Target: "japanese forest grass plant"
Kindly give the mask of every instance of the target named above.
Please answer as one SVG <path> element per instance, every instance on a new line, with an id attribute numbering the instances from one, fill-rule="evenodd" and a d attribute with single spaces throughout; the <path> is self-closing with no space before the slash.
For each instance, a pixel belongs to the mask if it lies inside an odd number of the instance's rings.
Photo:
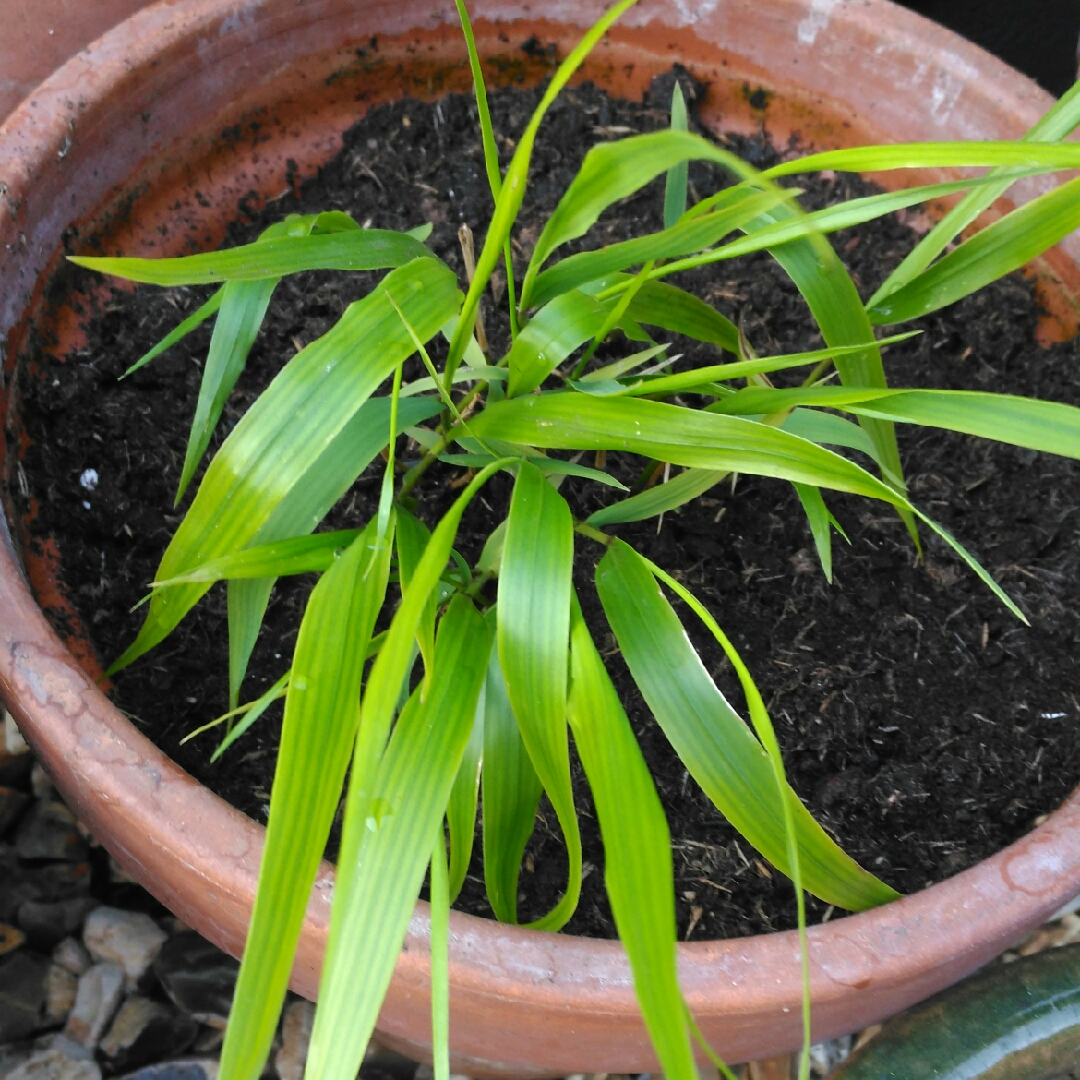
<path id="1" fill-rule="evenodd" d="M 676 89 L 670 129 L 594 146 L 544 227 L 522 278 L 515 280 L 509 239 L 526 190 L 531 152 L 545 113 L 594 44 L 633 0 L 617 2 L 558 68 L 502 175 L 467 12 L 457 0 L 469 52 L 494 212 L 466 288 L 424 245 L 427 228 L 401 233 L 362 228 L 341 211 L 285 219 L 248 246 L 177 259 L 77 258 L 76 263 L 131 280 L 166 285 L 219 284 L 213 296 L 135 365 L 145 364 L 206 319 L 216 317 L 177 498 L 194 478 L 280 278 L 307 269 L 388 270 L 331 330 L 292 357 L 214 455 L 158 570 L 141 633 L 111 669 L 119 670 L 165 639 L 216 581 L 228 582 L 230 724 L 220 755 L 280 696 L 286 703 L 258 892 L 221 1063 L 225 1080 L 256 1078 L 271 1045 L 311 887 L 344 789 L 345 811 L 329 939 L 307 1069 L 312 1080 L 352 1080 L 372 1031 L 416 900 L 430 867 L 433 1039 L 437 1075 L 448 1074 L 447 918 L 470 861 L 481 784 L 485 888 L 496 917 L 516 923 L 518 873 L 541 793 L 547 793 L 567 844 L 567 888 L 555 908 L 532 925 L 555 932 L 574 912 L 582 876 L 581 845 L 571 786 L 568 728 L 591 788 L 604 842 L 607 893 L 657 1055 L 669 1076 L 693 1078 L 695 1026 L 678 990 L 672 860 L 668 824 L 636 740 L 585 620 L 571 579 L 576 544 L 602 552 L 595 583 L 604 613 L 642 696 L 689 772 L 728 820 L 793 883 L 804 932 L 803 889 L 849 911 L 885 903 L 897 894 L 850 859 L 815 822 L 786 781 L 777 739 L 751 674 L 712 614 L 674 577 L 604 530 L 671 511 L 739 472 L 787 481 L 797 487 L 826 576 L 831 577 L 831 517 L 823 492 L 855 493 L 894 506 L 918 546 L 919 524 L 939 534 L 1019 619 L 1024 615 L 969 553 L 907 497 L 893 424 L 928 425 L 1080 458 L 1080 410 L 1060 404 L 987 393 L 888 388 L 880 348 L 906 335 L 876 338 L 875 331 L 934 311 L 1023 265 L 1080 226 L 1080 179 L 1068 181 L 945 251 L 1019 177 L 1080 166 L 1080 145 L 1061 142 L 1080 121 L 1080 88 L 1074 88 L 1020 142 L 895 145 L 813 154 L 761 172 L 687 129 L 685 107 Z M 737 326 L 667 277 L 764 248 L 775 257 L 804 297 L 826 347 L 797 355 L 758 357 Z M 963 197 L 864 305 L 826 234 L 947 195 Z M 303 615 L 290 668 L 259 701 L 238 705 L 244 674 L 276 577 L 320 573 Z M 984 175 L 863 198 L 807 214 L 781 177 L 818 170 L 880 171 L 915 167 L 986 168 Z M 561 246 L 586 234 L 602 212 L 664 174 L 664 230 L 555 261 Z M 454 548 L 458 526 L 485 483 L 499 471 L 515 477 L 510 507 L 473 567 Z M 559 483 L 621 484 L 603 468 L 609 453 L 637 455 L 648 480 L 584 520 L 575 520 Z M 725 699 L 691 644 L 671 597 L 708 628 L 732 664 L 744 692 L 749 725 Z M 377 513 L 348 531 L 313 532 L 380 451 L 386 459 Z M 470 468 L 473 477 L 432 531 L 413 514 L 412 492 L 438 460 Z M 506 272 L 512 342 L 505 356 L 484 355 L 478 305 L 501 258 Z M 716 345 L 716 364 L 683 371 L 646 327 Z M 687 163 L 710 162 L 734 183 L 688 207 Z M 598 345 L 625 342 L 626 358 L 597 366 Z M 419 462 L 398 463 L 402 433 L 423 448 Z M 774 388 L 770 374 L 803 370 L 795 386 Z M 405 382 L 404 363 L 417 355 L 428 374 Z M 441 334 L 447 342 L 440 370 L 428 347 Z"/>

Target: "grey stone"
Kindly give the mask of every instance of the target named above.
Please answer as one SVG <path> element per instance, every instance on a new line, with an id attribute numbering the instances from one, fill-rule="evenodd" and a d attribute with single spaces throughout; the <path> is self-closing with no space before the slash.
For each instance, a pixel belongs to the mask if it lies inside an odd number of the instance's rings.
<path id="1" fill-rule="evenodd" d="M 78 978 L 54 961 L 49 967 L 44 981 L 45 1001 L 44 1015 L 47 1020 L 54 1023 L 63 1023 L 75 1004 L 77 994 Z"/>
<path id="2" fill-rule="evenodd" d="M 125 911 L 111 907 L 103 906 L 95 909 L 86 918 L 83 934 L 83 943 L 95 959 L 116 964 L 124 970 L 129 987 L 134 986 L 156 958 L 167 938 L 166 934 L 146 913 Z"/>
<path id="3" fill-rule="evenodd" d="M 45 983 L 50 963 L 47 958 L 25 949 L 19 949 L 0 962 L 0 1043 L 12 1042 L 37 1032 L 45 1023 L 44 1010 L 46 994 Z"/>
<path id="4" fill-rule="evenodd" d="M 225 1027 L 231 1005 L 239 963 L 192 931 L 175 936 L 165 943 L 153 965 L 153 970 L 166 993 L 181 1011 L 201 1022 L 216 1027 Z"/>
<path id="5" fill-rule="evenodd" d="M 199 1031 L 199 1024 L 189 1017 L 183 1016 L 170 1006 L 134 994 L 123 1003 L 109 1030 L 98 1046 L 98 1054 L 112 1073 L 126 1072 L 162 1058 L 170 1058 L 185 1052 L 193 1043 Z"/>
<path id="6" fill-rule="evenodd" d="M 76 937 L 65 937 L 55 948 L 51 957 L 54 962 L 75 976 L 80 976 L 92 966 L 93 961 L 91 955 L 82 943 Z"/>
<path id="7" fill-rule="evenodd" d="M 119 966 L 112 964 L 96 964 L 79 978 L 75 1004 L 68 1018 L 64 1034 L 75 1042 L 86 1048 L 95 1046 L 114 1015 L 123 996 L 125 981 L 124 972 Z"/>
<path id="8" fill-rule="evenodd" d="M 303 1076 L 314 1018 L 314 1005 L 307 1001 L 302 1000 L 293 1002 L 286 1007 L 281 1026 L 281 1037 L 282 1043 L 274 1058 L 274 1065 L 280 1080 L 302 1080 Z"/>
<path id="9" fill-rule="evenodd" d="M 85 1051 L 62 1036 L 52 1038 L 33 1050 L 9 1071 L 0 1075 L 0 1080 L 101 1080 L 101 1069 Z"/>
<path id="10" fill-rule="evenodd" d="M 843 1036 L 837 1039 L 812 1045 L 809 1054 L 812 1068 L 818 1076 L 826 1077 L 847 1059 L 851 1051 L 853 1040 L 851 1036 Z"/>
<path id="11" fill-rule="evenodd" d="M 91 897 L 77 897 L 72 899 L 50 902 L 31 900 L 20 904 L 17 913 L 17 922 L 35 948 L 52 951 L 63 938 L 78 932 L 88 915 L 98 904 Z"/>
<path id="12" fill-rule="evenodd" d="M 55 794 L 55 788 L 48 774 L 39 762 L 35 760 L 30 774 L 31 788 L 35 798 L 42 800 L 52 798 Z"/>
<path id="13" fill-rule="evenodd" d="M 23 815 L 15 834 L 16 852 L 20 858 L 83 861 L 88 857 L 88 846 L 77 828 L 74 816 L 62 802 L 53 798 L 41 798 Z"/>
<path id="14" fill-rule="evenodd" d="M 125 1075 L 119 1080 L 217 1080 L 219 1062 L 214 1059 L 202 1059 L 198 1060 L 190 1060 L 162 1062 L 146 1066 L 134 1072 Z"/>

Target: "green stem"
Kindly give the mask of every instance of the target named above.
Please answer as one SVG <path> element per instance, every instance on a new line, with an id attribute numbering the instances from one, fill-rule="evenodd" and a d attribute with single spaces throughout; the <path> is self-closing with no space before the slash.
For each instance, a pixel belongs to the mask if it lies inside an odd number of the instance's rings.
<path id="1" fill-rule="evenodd" d="M 609 546 L 615 539 L 615 538 L 584 522 L 579 522 L 574 526 L 574 530 L 582 535 L 594 540 L 605 546 Z"/>

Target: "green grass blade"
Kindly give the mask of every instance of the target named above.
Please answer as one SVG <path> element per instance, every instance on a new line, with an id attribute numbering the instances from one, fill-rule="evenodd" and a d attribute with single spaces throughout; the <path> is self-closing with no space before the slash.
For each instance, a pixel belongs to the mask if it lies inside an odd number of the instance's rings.
<path id="1" fill-rule="evenodd" d="M 163 580 L 185 573 L 198 564 L 247 546 L 273 517 L 275 510 L 312 469 L 382 381 L 413 351 L 412 339 L 384 293 L 388 286 L 418 332 L 430 338 L 455 311 L 460 298 L 453 273 L 434 259 L 419 259 L 389 274 L 371 294 L 350 306 L 333 329 L 294 356 L 233 430 L 210 465 L 192 505 L 164 555 L 157 577 Z M 200 583 L 156 591 L 147 617 L 137 639 L 110 670 L 119 670 L 164 638 L 210 586 Z"/>
<path id="2" fill-rule="evenodd" d="M 642 323 L 685 335 L 699 341 L 716 345 L 720 348 L 738 354 L 738 330 L 733 323 L 708 304 L 683 290 L 664 282 L 650 281 L 642 285 L 634 296 L 627 313 L 632 318 Z"/>
<path id="3" fill-rule="evenodd" d="M 224 287 L 217 290 L 210 298 L 125 371 L 122 378 L 126 378 L 149 363 L 186 336 L 219 310 L 224 294 Z"/>
<path id="4" fill-rule="evenodd" d="M 907 506 L 902 496 L 851 461 L 783 430 L 734 416 L 723 416 L 640 399 L 595 397 L 567 392 L 519 398 L 492 406 L 473 421 L 474 430 L 492 437 L 550 449 L 621 450 L 687 467 L 754 474 L 818 485 Z"/>
<path id="5" fill-rule="evenodd" d="M 291 676 L 291 669 L 257 699 L 248 706 L 244 712 L 243 716 L 227 734 L 211 756 L 211 763 L 216 762 L 242 735 L 246 733 L 265 712 L 273 702 L 285 696 Z"/>
<path id="6" fill-rule="evenodd" d="M 403 508 L 398 509 L 397 538 L 400 578 L 403 596 L 407 594 L 430 537 L 430 532 L 424 524 Z M 436 594 L 430 590 L 418 625 L 416 638 L 424 661 L 426 674 L 430 677 L 434 660 L 436 607 Z"/>
<path id="7" fill-rule="evenodd" d="M 583 477 L 624 491 L 628 490 L 620 481 L 605 472 L 572 462 L 526 453 L 525 456 L 546 476 L 558 476 L 571 475 Z M 441 454 L 439 460 L 451 464 L 468 468 L 484 467 L 495 459 L 489 454 L 475 453 L 467 454 Z"/>
<path id="8" fill-rule="evenodd" d="M 777 793 L 769 755 L 719 691 L 689 641 L 681 623 L 655 581 L 649 565 L 628 546 L 617 540 L 608 550 L 597 569 L 597 586 L 604 609 L 630 671 L 661 727 L 691 774 L 730 822 L 762 854 L 785 874 L 791 874 L 784 805 Z M 785 783 L 805 887 L 826 901 L 851 910 L 862 910 L 893 899 L 898 895 L 847 857 L 819 826 Z"/>
<path id="9" fill-rule="evenodd" d="M 530 297 L 533 306 L 542 306 L 556 296 L 587 283 L 653 259 L 677 258 L 702 251 L 776 204 L 777 194 L 740 186 L 728 190 L 733 193 L 728 202 L 711 213 L 683 220 L 664 230 L 598 249 L 569 256 L 538 275 Z"/>
<path id="10" fill-rule="evenodd" d="M 454 383 L 488 381 L 505 381 L 508 377 L 508 372 L 503 368 L 482 366 L 480 367 L 461 367 L 455 374 Z M 427 376 L 402 385 L 400 396 L 403 399 L 424 392 L 429 392 L 437 389 L 441 381 Z"/>
<path id="11" fill-rule="evenodd" d="M 484 870 L 486 893 L 496 918 L 503 922 L 517 924 L 517 896 L 521 862 L 526 844 L 533 831 L 537 807 L 543 790 L 523 741 L 506 689 L 498 654 L 497 641 L 493 642 L 486 680 L 484 735 L 484 766 L 481 776 L 482 789 Z M 494 631 L 497 609 L 488 611 L 487 619 Z"/>
<path id="12" fill-rule="evenodd" d="M 506 175 L 476 268 L 475 274 L 462 307 L 461 318 L 451 341 L 445 370 L 447 379 L 451 379 L 463 354 L 473 326 L 480 297 L 487 286 L 500 254 L 505 250 L 511 229 L 523 200 L 532 152 L 539 127 L 548 109 L 585 58 L 620 15 L 631 7 L 637 0 L 618 0 L 587 32 L 555 72 L 519 141 Z M 508 283 L 512 278 L 512 263 L 507 264 Z"/>
<path id="13" fill-rule="evenodd" d="M 550 373 L 578 347 L 593 337 L 603 324 L 612 304 L 603 305 L 590 295 L 575 290 L 558 296 L 540 310 L 521 331 L 506 357 L 510 374 L 507 386 L 507 397 L 513 397 L 530 392 L 544 381 Z"/>
<path id="14" fill-rule="evenodd" d="M 677 977 L 674 884 L 670 833 L 658 795 L 629 722 L 583 620 L 575 598 L 571 626 L 571 688 L 568 714 L 577 748 L 593 795 L 604 846 L 606 886 L 618 932 L 628 955 L 643 1016 L 665 1076 L 682 1080 L 698 1080 Z"/>
<path id="15" fill-rule="evenodd" d="M 484 153 L 486 174 L 492 195 L 496 205 L 501 192 L 502 186 L 497 147 L 487 99 L 486 88 L 482 67 L 476 47 L 471 23 L 464 0 L 455 0 L 468 53 Z M 507 292 L 512 338 L 516 339 L 518 330 L 512 256 L 509 235 L 503 240 L 503 252 L 507 278 Z"/>
<path id="16" fill-rule="evenodd" d="M 347 548 L 361 531 L 353 529 L 302 536 L 251 547 L 204 563 L 187 573 L 168 580 L 153 583 L 156 589 L 194 582 L 212 582 L 228 579 L 247 579 L 284 576 L 312 572 L 323 572 L 329 569 L 343 549 Z"/>
<path id="17" fill-rule="evenodd" d="M 511 502 L 499 579 L 498 630 L 499 657 L 507 691 L 525 746 L 558 818 L 567 845 L 569 865 L 567 890 L 553 911 L 533 925 L 546 929 L 558 929 L 568 920 L 576 907 L 581 881 L 581 843 L 571 784 L 566 715 L 568 642 L 573 554 L 573 524 L 569 507 L 533 464 L 521 463 Z"/>
<path id="18" fill-rule="evenodd" d="M 275 581 L 274 577 L 259 578 L 229 581 L 227 585 L 228 653 L 229 677 L 229 709 L 237 707 L 248 664 L 257 640 Z"/>
<path id="19" fill-rule="evenodd" d="M 732 644 L 711 615 L 689 590 L 650 561 L 641 560 L 659 582 L 665 584 L 683 600 L 707 627 L 721 647 L 736 672 L 743 690 L 754 729 L 769 758 L 778 799 L 782 806 L 790 876 L 795 889 L 797 908 L 797 927 L 801 958 L 803 1043 L 798 1068 L 799 1080 L 809 1080 L 811 1036 L 811 1001 L 809 952 L 806 931 L 806 912 L 799 837 L 796 822 L 801 805 L 787 784 L 782 756 L 772 723 L 758 689 L 748 669 Z M 729 1072 L 703 1040 L 691 1017 L 691 1028 L 710 1056 L 726 1077 Z M 846 866 L 847 857 L 841 853 L 839 859 L 840 866 Z M 862 885 L 869 875 L 859 870 Z"/>
<path id="20" fill-rule="evenodd" d="M 267 543 L 310 532 L 320 523 L 332 507 L 339 501 L 387 443 L 390 423 L 391 403 L 389 396 L 366 400 L 277 505 L 253 539 L 252 544 Z M 396 435 L 439 413 L 441 408 L 438 398 L 426 397 L 399 400 Z"/>
<path id="21" fill-rule="evenodd" d="M 988 178 L 992 182 L 972 191 L 946 213 L 920 241 L 872 296 L 866 306 L 871 309 L 880 301 L 916 277 L 932 263 L 958 235 L 971 224 L 1002 195 L 1020 175 L 1020 171 L 998 166 Z M 1053 142 L 1065 138 L 1080 122 L 1080 82 L 1077 82 L 1023 137 L 1023 141 Z"/>
<path id="22" fill-rule="evenodd" d="M 570 393 L 557 393 L 514 399 L 490 407 L 473 423 L 484 435 L 551 449 L 597 449 L 620 450 L 693 468 L 768 476 L 856 494 L 888 502 L 904 514 L 920 517 L 945 539 L 1011 613 L 1026 622 L 1023 613 L 971 554 L 894 489 L 846 458 L 782 429 L 732 416 L 722 416 L 639 399 L 596 398 Z"/>
<path id="23" fill-rule="evenodd" d="M 386 397 L 366 401 L 280 503 L 252 541 L 252 547 L 311 531 L 317 526 L 379 452 L 389 425 L 390 402 Z M 274 578 L 239 579 L 235 577 L 228 583 L 230 699 L 234 705 L 237 700 L 251 651 L 259 632 L 273 584 Z M 419 398 L 398 405 L 398 432 L 438 413 L 440 404 L 435 399 Z"/>
<path id="24" fill-rule="evenodd" d="M 449 1080 L 449 963 L 448 959 L 449 911 L 452 902 L 446 857 L 445 837 L 441 820 L 437 825 L 435 842 L 430 865 L 430 911 L 432 1046 L 434 1080 Z"/>
<path id="25" fill-rule="evenodd" d="M 963 298 L 1002 276 L 1018 269 L 1056 244 L 1080 225 L 1080 177 L 1062 185 L 1020 207 L 976 234 L 910 282 L 868 309 L 871 321 L 876 325 L 901 322 L 929 313 Z"/>
<path id="26" fill-rule="evenodd" d="M 179 503 L 207 447 L 224 405 L 246 363 L 248 353 L 261 326 L 268 305 L 278 279 L 227 282 L 222 288 L 218 314 L 202 376 L 196 410 L 189 436 L 182 472 L 175 501 Z M 314 229 L 328 232 L 357 231 L 360 227 L 346 214 L 340 211 L 304 216 L 292 215 L 270 227 L 261 234 L 257 243 L 265 244 L 282 236 L 307 237 Z"/>
<path id="27" fill-rule="evenodd" d="M 684 161 L 669 169 L 666 177 L 664 207 L 664 229 L 670 229 L 686 211 L 688 187 L 688 163 Z M 680 84 L 676 80 L 672 94 L 670 128 L 673 130 L 686 132 L 688 128 L 685 101 Z"/>
<path id="28" fill-rule="evenodd" d="M 422 243 L 407 234 L 387 230 L 367 229 L 308 235 L 281 236 L 226 250 L 176 258 L 154 259 L 114 257 L 68 257 L 76 264 L 95 271 L 129 280 L 166 286 L 274 279 L 299 271 L 325 269 L 348 270 L 373 270 L 402 266 L 414 259 L 435 257 Z"/>
<path id="29" fill-rule="evenodd" d="M 827 581 L 831 584 L 833 580 L 831 530 L 833 526 L 839 528 L 834 517 L 829 511 L 818 488 L 811 485 L 793 484 L 806 514 L 821 566 Z"/>
<path id="30" fill-rule="evenodd" d="M 773 222 L 758 229 L 749 235 L 699 255 L 684 258 L 665 266 L 655 277 L 686 271 L 701 266 L 776 247 L 802 237 L 823 235 L 858 225 L 927 201 L 959 193 L 972 188 L 978 189 L 991 182 L 986 178 L 968 178 L 854 199 L 810 213 L 801 213 L 795 218 Z M 1021 176 L 1038 175 L 1028 169 Z"/>
<path id="31" fill-rule="evenodd" d="M 712 381 L 741 378 L 804 366 L 838 356 L 854 355 L 865 350 L 865 346 L 858 345 L 831 349 L 827 348 L 800 353 L 740 361 L 735 363 L 702 367 L 673 375 L 662 375 L 641 378 L 638 382 L 623 386 L 618 393 L 622 396 L 671 395 L 692 390 Z M 879 346 L 906 340 L 915 333 L 911 332 L 879 340 Z M 575 389 L 589 389 L 574 382 Z"/>
<path id="32" fill-rule="evenodd" d="M 499 160 L 487 98 L 485 82 L 481 63 L 476 47 L 470 18 L 464 0 L 455 0 L 464 38 L 466 42 L 483 146 L 486 175 L 493 199 L 497 201 L 502 187 L 502 181 L 499 168 Z"/>
<path id="33" fill-rule="evenodd" d="M 596 527 L 613 524 L 643 520 L 675 509 L 703 494 L 722 480 L 729 473 L 722 471 L 690 468 L 672 478 L 669 482 L 657 485 L 647 490 L 594 512 L 585 522 Z"/>
<path id="34" fill-rule="evenodd" d="M 869 172 L 908 168 L 1009 166 L 1047 171 L 1056 171 L 1080 167 L 1080 144 L 1055 142 L 1050 144 L 1031 141 L 962 141 L 885 144 L 822 152 L 783 162 L 765 171 L 761 176 L 772 179 L 783 176 L 829 169 L 853 172 Z"/>
<path id="35" fill-rule="evenodd" d="M 587 385 L 593 382 L 613 380 L 625 375 L 636 368 L 641 366 L 665 352 L 669 348 L 667 344 L 662 343 L 641 351 L 630 356 L 606 365 L 582 376 L 580 383 Z"/>
<path id="36" fill-rule="evenodd" d="M 289 214 L 284 221 L 272 225 L 261 234 L 258 242 L 264 242 L 280 236 L 295 235 L 307 235 L 311 230 L 340 231 L 350 228 L 355 230 L 361 228 L 346 213 L 333 211 L 321 214 L 302 216 Z M 128 369 L 122 377 L 126 377 L 147 364 L 180 340 L 220 309 L 225 290 L 221 287 L 195 312 L 186 319 Z"/>
<path id="37" fill-rule="evenodd" d="M 301 624 L 293 660 L 256 899 L 223 1048 L 220 1075 L 224 1080 L 255 1080 L 261 1072 L 272 1043 L 312 885 L 338 804 L 355 733 L 364 653 L 384 598 L 389 569 L 389 545 L 372 551 L 370 528 L 321 579 L 311 596 Z"/>
<path id="38" fill-rule="evenodd" d="M 485 693 L 482 689 L 479 697 L 471 735 L 463 755 L 460 767 L 452 789 L 447 810 L 447 821 L 450 839 L 449 902 L 453 903 L 461 891 L 472 855 L 485 736 L 484 722 L 486 710 Z"/>
<path id="39" fill-rule="evenodd" d="M 345 831 L 363 832 L 363 844 L 354 846 L 357 858 L 340 860 L 328 947 L 306 1069 L 307 1080 L 355 1080 L 404 939 L 432 849 L 432 840 L 443 816 L 471 727 L 487 664 L 489 644 L 485 623 L 465 597 L 455 597 L 441 623 L 436 644 L 435 674 L 426 700 L 417 689 L 404 709 L 381 759 L 368 797 L 358 800 L 352 797 L 358 773 L 354 767 L 346 813 Z M 370 813 L 374 801 L 380 812 Z"/>
<path id="40" fill-rule="evenodd" d="M 260 716 L 272 702 L 285 695 L 291 674 L 291 668 L 257 699 L 244 705 L 235 707 L 211 721 L 202 725 L 190 732 L 179 741 L 181 745 L 198 736 L 238 716 L 244 717 L 244 720 L 237 722 L 238 727 L 242 724 L 250 726 L 246 719 L 247 714 L 256 711 Z M 220 746 L 211 759 L 216 760 L 222 750 Z M 231 732 L 227 739 L 232 739 L 235 733 Z"/>
<path id="41" fill-rule="evenodd" d="M 876 456 L 877 450 L 865 431 L 854 423 L 836 415 L 803 408 L 795 408 L 787 416 L 781 425 L 782 429 L 820 445 L 845 447 L 864 453 L 881 465 Z"/>
<path id="42" fill-rule="evenodd" d="M 203 373 L 195 414 L 189 435 L 182 471 L 174 504 L 179 504 L 207 448 L 226 401 L 245 366 L 249 350 L 257 335 L 277 282 L 273 279 L 265 281 L 226 282 Z"/>
<path id="43" fill-rule="evenodd" d="M 523 309 L 529 306 L 536 277 L 547 258 L 563 243 L 581 236 L 588 231 L 607 207 L 639 190 L 664 171 L 692 160 L 710 161 L 725 167 L 740 179 L 752 176 L 756 172 L 734 155 L 692 133 L 668 129 L 600 144 L 589 150 L 580 169 L 549 218 L 536 244 L 522 284 L 521 305 Z"/>
<path id="44" fill-rule="evenodd" d="M 443 516 L 424 548 L 369 675 L 361 708 L 361 720 L 348 798 L 359 805 L 373 797 L 372 789 L 401 695 L 414 661 L 414 643 L 419 634 L 431 596 L 437 588 L 450 556 L 456 532 L 465 509 L 486 481 L 506 463 L 499 461 L 479 472 Z M 349 866 L 358 857 L 364 833 L 362 828 L 343 832 L 341 861 Z M 352 814 L 352 819 L 362 822 L 368 817 L 362 806 Z M 428 689 L 435 690 L 433 674 Z"/>
<path id="45" fill-rule="evenodd" d="M 788 390 L 748 388 L 714 403 L 709 410 L 729 414 L 757 414 L 782 410 L 796 404 L 835 408 L 899 422 L 939 427 L 1026 448 L 1073 458 L 1080 458 L 1080 409 L 1071 405 L 1003 394 L 973 391 L 926 390 L 880 390 L 839 387 L 807 387 Z"/>

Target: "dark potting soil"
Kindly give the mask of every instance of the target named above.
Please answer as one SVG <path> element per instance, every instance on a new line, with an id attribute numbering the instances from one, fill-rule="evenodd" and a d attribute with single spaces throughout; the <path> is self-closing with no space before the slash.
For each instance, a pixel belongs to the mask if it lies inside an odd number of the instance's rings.
<path id="1" fill-rule="evenodd" d="M 696 591 L 741 648 L 772 712 L 793 785 L 828 831 L 861 863 L 904 892 L 964 869 L 1022 835 L 1079 781 L 1080 471 L 1078 463 L 928 429 L 901 428 L 900 447 L 913 498 L 971 548 L 1029 616 L 1030 629 L 1012 617 L 943 544 L 924 530 L 925 560 L 918 561 L 903 526 L 887 507 L 843 496 L 827 498 L 851 541 L 835 543 L 835 584 L 825 582 L 799 502 L 786 484 L 743 476 L 665 518 L 612 529 Z M 40 337 L 21 367 L 27 495 L 40 503 L 30 542 L 56 536 L 71 598 L 106 663 L 120 653 L 140 627 L 139 602 L 187 503 L 171 508 L 210 332 L 204 327 L 127 381 L 117 376 L 206 297 L 196 289 L 118 291 L 87 318 L 88 346 L 59 360 Z M 283 214 L 340 208 L 377 227 L 404 228 L 432 221 L 431 248 L 464 277 L 456 230 L 466 220 L 481 234 L 491 211 L 472 99 L 454 95 L 433 106 L 408 100 L 376 108 L 345 136 L 341 155 L 291 194 L 257 211 L 244 202 L 228 243 L 246 243 Z M 792 889 L 729 826 L 686 773 L 642 703 L 615 648 L 591 584 L 600 547 L 580 541 L 576 585 L 655 777 L 673 834 L 680 937 L 734 936 L 793 926 Z M 180 738 L 227 708 L 225 592 L 217 586 L 166 642 L 115 679 L 113 700 L 183 767 L 256 819 L 264 820 L 280 726 L 280 707 L 273 710 L 217 764 L 209 764 L 214 733 L 180 746 Z M 1029 284 L 1014 276 L 917 324 L 923 335 L 885 351 L 887 373 L 893 385 L 997 390 L 1080 404 L 1076 345 L 1040 349 L 1033 340 L 1037 311 Z M 563 95 L 544 124 L 514 245 L 520 274 L 541 227 L 593 142 L 665 126 L 672 75 L 641 104 L 612 100 L 587 84 Z M 329 327 L 376 280 L 372 274 L 302 274 L 282 282 L 236 391 L 225 410 L 212 451 L 288 357 Z M 817 347 L 822 343 L 794 286 L 766 255 L 709 267 L 684 283 L 743 326 L 761 355 Z M 253 699 L 286 670 L 311 577 L 278 583 L 244 688 Z M 864 296 L 880 282 L 916 241 L 907 225 L 892 217 L 833 237 Z M 544 802 L 521 876 L 521 912 L 527 919 L 548 910 L 564 887 L 565 861 L 555 819 Z M 603 885 L 601 845 L 586 784 L 574 761 L 589 873 L 570 931 L 603 937 L 614 933 Z M 607 212 L 587 243 L 619 240 L 662 227 L 662 180 Z M 458 548 L 472 560 L 507 504 L 511 481 L 498 476 L 466 516 Z M 491 104 L 504 164 L 537 99 L 538 90 L 493 93 Z M 382 462 L 377 459 L 326 522 L 331 529 L 366 521 L 375 506 Z M 460 470 L 440 465 L 422 486 L 419 513 L 431 523 L 449 505 Z M 809 207 L 868 190 L 856 177 L 799 179 Z M 696 622 L 687 628 L 725 693 L 743 702 L 731 669 Z M 570 477 L 561 489 L 580 518 L 614 496 L 612 490 Z M 487 915 L 478 842 L 460 908 Z M 759 165 L 777 156 L 764 138 L 720 140 Z M 487 302 L 489 335 L 497 349 L 509 334 L 500 295 Z M 717 171 L 691 166 L 691 197 L 702 198 L 726 181 Z M 677 340 L 685 364 L 716 363 L 715 350 Z M 610 454 L 607 466 L 629 483 L 643 462 Z M 89 287 L 90 276 L 67 270 L 66 288 Z M 832 914 L 812 903 L 813 920 Z"/>

